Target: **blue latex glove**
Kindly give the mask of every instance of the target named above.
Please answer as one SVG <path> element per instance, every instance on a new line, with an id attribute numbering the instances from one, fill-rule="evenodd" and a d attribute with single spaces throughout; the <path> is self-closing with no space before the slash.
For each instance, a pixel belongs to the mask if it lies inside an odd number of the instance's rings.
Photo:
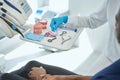
<path id="1" fill-rule="evenodd" d="M 50 25 L 52 31 L 56 31 L 59 26 L 64 23 L 67 23 L 68 19 L 68 16 L 61 16 L 63 17 L 53 18 L 52 19 Z"/>

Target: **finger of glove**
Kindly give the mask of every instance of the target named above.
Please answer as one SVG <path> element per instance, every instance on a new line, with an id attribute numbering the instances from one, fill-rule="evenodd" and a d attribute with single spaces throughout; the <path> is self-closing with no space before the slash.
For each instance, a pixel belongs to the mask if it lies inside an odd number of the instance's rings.
<path id="1" fill-rule="evenodd" d="M 53 32 L 56 31 L 56 27 L 54 26 L 52 27 L 51 28 L 51 29 Z"/>
<path id="2" fill-rule="evenodd" d="M 54 27 L 54 26 L 56 23 L 56 21 L 54 17 L 51 21 L 50 26 L 50 27 Z"/>

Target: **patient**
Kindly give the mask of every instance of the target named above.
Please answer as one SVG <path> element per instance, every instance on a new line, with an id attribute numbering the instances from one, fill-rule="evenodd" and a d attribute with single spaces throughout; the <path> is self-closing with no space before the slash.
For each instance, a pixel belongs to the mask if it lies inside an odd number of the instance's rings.
<path id="1" fill-rule="evenodd" d="M 85 76 L 79 75 L 75 73 L 64 69 L 59 67 L 49 65 L 43 64 L 39 62 L 35 61 L 31 61 L 24 66 L 18 70 L 14 71 L 10 73 L 7 73 L 1 74 L 1 78 L 0 80 L 120 80 L 120 59 L 114 63 L 101 71 L 96 74 L 97 75 L 91 76 Z"/>
<path id="2" fill-rule="evenodd" d="M 0 76 L 0 80 L 120 80 L 120 59 L 118 60 L 111 65 L 102 70 L 96 74 L 92 76 L 87 75 L 89 76 L 87 76 L 79 75 L 75 73 L 62 68 L 50 65 L 45 64 L 35 61 L 31 61 L 24 66 L 18 70 L 14 71 L 10 73 L 1 73 Z M 120 42 L 120 9 L 118 13 L 116 16 L 116 36 L 118 40 L 119 44 Z"/>

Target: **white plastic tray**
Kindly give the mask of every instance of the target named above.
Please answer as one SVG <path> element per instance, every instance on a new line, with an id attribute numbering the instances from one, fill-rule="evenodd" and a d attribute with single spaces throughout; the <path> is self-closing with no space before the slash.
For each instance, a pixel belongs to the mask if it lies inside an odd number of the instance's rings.
<path id="1" fill-rule="evenodd" d="M 34 43 L 44 46 L 57 49 L 60 50 L 67 50 L 71 49 L 75 42 L 79 36 L 83 29 L 81 28 L 77 28 L 77 32 L 71 31 L 73 30 L 68 30 L 60 28 L 57 28 L 59 29 L 55 32 L 57 33 L 56 39 L 51 42 L 48 42 L 48 39 L 51 39 L 51 37 L 45 37 L 39 42 L 40 41 L 35 41 L 31 40 L 21 37 L 20 37 L 22 40 Z M 62 45 L 62 40 L 63 40 L 61 36 L 59 35 L 64 31 L 68 32 L 64 35 L 63 36 L 64 40 L 68 39 L 69 37 L 69 35 L 71 39 L 67 41 L 65 41 Z M 48 28 L 41 33 L 44 34 L 49 31 L 51 30 L 49 26 L 46 27 Z M 32 31 L 32 29 L 28 31 L 28 32 Z M 24 34 L 26 34 L 25 32 Z"/>

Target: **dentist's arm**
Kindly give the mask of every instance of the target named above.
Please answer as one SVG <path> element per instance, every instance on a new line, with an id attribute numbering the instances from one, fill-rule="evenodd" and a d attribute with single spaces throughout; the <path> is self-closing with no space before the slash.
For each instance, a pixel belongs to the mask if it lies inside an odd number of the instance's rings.
<path id="1" fill-rule="evenodd" d="M 104 0 L 104 2 L 102 6 L 99 7 L 101 8 L 97 11 L 93 13 L 88 16 L 83 16 L 79 15 L 73 16 L 69 16 L 68 23 L 72 23 L 75 25 L 73 26 L 78 26 L 84 28 L 93 28 L 91 29 L 96 28 L 102 25 L 107 22 L 107 15 L 108 1 L 110 0 Z"/>
<path id="2" fill-rule="evenodd" d="M 65 16 L 54 18 L 51 20 L 50 26 L 52 31 L 56 31 L 59 26 L 63 23 L 67 23 L 74 24 L 74 26 L 76 26 L 84 28 L 96 28 L 102 25 L 107 22 L 107 12 L 108 0 L 105 0 L 105 1 L 100 9 L 101 10 L 99 10 L 96 12 L 95 12 L 92 14 L 88 16 L 78 16 L 80 15 L 72 16 Z"/>

